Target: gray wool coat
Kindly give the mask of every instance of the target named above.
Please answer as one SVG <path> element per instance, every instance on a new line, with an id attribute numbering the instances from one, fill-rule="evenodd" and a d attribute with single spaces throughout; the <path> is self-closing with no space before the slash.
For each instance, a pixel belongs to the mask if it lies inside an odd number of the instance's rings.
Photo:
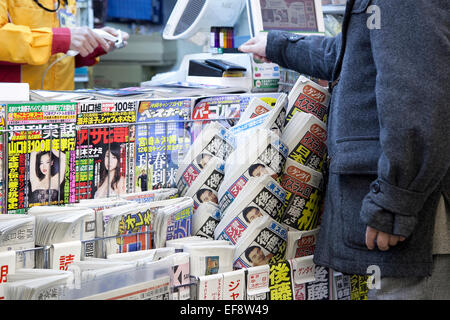
<path id="1" fill-rule="evenodd" d="M 266 56 L 283 67 L 332 82 L 340 78 L 333 90 L 328 121 L 328 151 L 330 159 L 324 212 L 314 258 L 315 263 L 349 274 L 366 274 L 369 266 L 376 265 L 380 268 L 382 277 L 426 276 L 431 274 L 433 229 L 437 204 L 441 193 L 449 199 L 450 185 L 450 0 L 348 0 L 344 21 L 343 32 L 335 37 L 301 36 L 279 31 L 269 31 Z M 367 225 L 388 233 L 406 237 L 405 241 L 386 251 L 366 249 L 365 232 Z M 373 14 L 371 4 L 380 10 L 380 28 L 368 28 L 368 20 Z"/>

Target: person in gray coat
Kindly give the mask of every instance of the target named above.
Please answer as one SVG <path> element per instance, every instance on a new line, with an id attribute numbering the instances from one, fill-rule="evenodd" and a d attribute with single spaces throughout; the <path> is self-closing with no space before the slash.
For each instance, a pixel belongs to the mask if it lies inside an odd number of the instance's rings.
<path id="1" fill-rule="evenodd" d="M 450 240 L 448 204 L 450 192 L 450 40 L 450 2 L 441 0 L 348 0 L 341 33 L 337 37 L 303 36 L 281 31 L 271 31 L 257 36 L 240 47 L 241 51 L 255 54 L 254 58 L 274 62 L 285 68 L 329 81 L 332 97 L 328 112 L 328 180 L 324 211 L 314 258 L 315 263 L 348 274 L 367 275 L 374 267 L 380 271 L 382 288 L 370 290 L 368 298 L 395 299 L 450 299 L 450 245 L 441 242 Z M 441 210 L 436 213 L 441 200 Z"/>

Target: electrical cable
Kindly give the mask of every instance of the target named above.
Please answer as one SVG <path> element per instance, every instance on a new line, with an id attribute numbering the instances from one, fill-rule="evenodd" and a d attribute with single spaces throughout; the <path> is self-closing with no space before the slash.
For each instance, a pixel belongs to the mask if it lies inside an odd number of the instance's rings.
<path id="1" fill-rule="evenodd" d="M 46 69 L 41 79 L 41 90 L 45 90 L 43 89 L 44 85 L 44 81 L 47 74 L 50 69 L 57 63 L 63 59 L 70 56 L 71 55 L 64 54 L 64 55 L 60 57 L 50 64 Z"/>

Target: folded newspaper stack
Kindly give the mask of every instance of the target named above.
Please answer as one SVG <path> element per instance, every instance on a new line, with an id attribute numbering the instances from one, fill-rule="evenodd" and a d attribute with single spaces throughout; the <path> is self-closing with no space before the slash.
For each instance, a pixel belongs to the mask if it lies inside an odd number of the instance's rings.
<path id="1" fill-rule="evenodd" d="M 234 142 L 234 148 L 238 148 L 240 145 L 245 143 L 247 139 L 253 140 L 254 136 L 254 132 L 256 129 L 269 130 L 275 133 L 276 135 L 281 136 L 284 128 L 284 124 L 286 116 L 286 108 L 288 101 L 286 94 L 282 93 L 278 98 L 274 107 L 267 112 L 252 118 L 246 120 L 242 119 L 234 127 L 230 128 L 230 132 L 233 136 Z M 252 112 L 252 109 L 246 109 L 246 112 Z"/>
<path id="2" fill-rule="evenodd" d="M 0 252 L 13 250 L 16 251 L 35 248 L 35 217 L 30 215 L 0 214 Z M 28 252 L 20 253 L 16 253 L 16 268 L 34 268 L 34 254 L 33 250 Z"/>
<path id="3" fill-rule="evenodd" d="M 218 205 L 218 191 L 224 177 L 224 166 L 225 164 L 223 160 L 216 157 L 214 157 L 208 161 L 204 168 L 195 179 L 187 190 L 184 196 L 193 198 L 194 204 L 194 209 L 197 209 L 200 204 L 210 202 Z"/>
<path id="4" fill-rule="evenodd" d="M 242 234 L 255 219 L 262 216 L 267 215 L 280 223 L 283 213 L 286 193 L 280 185 L 270 176 L 266 174 L 260 177 L 251 180 L 245 185 L 240 193 L 227 209 L 223 212 L 223 216 L 215 231 L 215 239 L 220 239 L 230 241 L 235 245 Z"/>
<path id="5" fill-rule="evenodd" d="M 309 167 L 317 171 L 321 171 L 327 155 L 327 145 L 326 147 L 327 134 L 326 127 L 324 123 L 311 114 L 300 112 L 296 112 L 285 128 L 282 135 L 282 141 L 284 141 L 289 151 L 289 158 L 290 158 L 301 164 Z"/>
<path id="6" fill-rule="evenodd" d="M 192 221 L 193 222 L 192 229 L 192 235 L 199 236 L 211 239 L 214 239 L 214 233 L 218 224 L 219 224 L 221 214 L 218 205 L 212 202 L 206 202 L 201 204 L 196 210 L 193 216 Z"/>
<path id="7" fill-rule="evenodd" d="M 230 245 L 232 244 L 228 241 L 222 240 L 216 240 L 207 238 L 200 236 L 190 236 L 188 237 L 174 239 L 166 241 L 166 246 L 175 248 L 176 253 L 177 252 L 183 252 L 185 246 L 188 245 L 192 244 L 213 245 Z"/>
<path id="8" fill-rule="evenodd" d="M 155 201 L 164 200 L 176 197 L 179 191 L 175 188 L 164 188 L 160 189 L 133 193 L 129 193 L 121 195 L 120 198 L 125 200 L 132 201 L 140 203 Z"/>
<path id="9" fill-rule="evenodd" d="M 233 270 L 233 259 L 235 252 L 235 246 L 228 244 L 218 244 L 213 241 L 206 243 L 193 243 L 185 245 L 184 244 L 183 251 L 190 254 L 190 274 L 197 277 L 231 271 Z"/>
<path id="10" fill-rule="evenodd" d="M 270 175 L 275 179 L 281 175 L 288 153 L 288 148 L 282 141 L 279 136 L 269 130 L 261 129 L 258 128 L 253 131 L 253 138 L 247 140 L 236 148 L 227 159 L 225 166 L 225 176 L 218 193 L 219 199 L 219 206 L 223 214 L 236 198 L 248 181 L 253 178 L 266 174 Z"/>
<path id="11" fill-rule="evenodd" d="M 66 271 L 47 269 L 19 269 L 13 274 L 8 274 L 8 280 L 4 285 L 4 294 L 5 300 L 59 300 L 65 288 L 73 284 L 73 276 L 72 272 Z"/>
<path id="12" fill-rule="evenodd" d="M 281 187 L 286 191 L 286 206 L 281 222 L 285 225 L 295 230 L 310 230 L 318 227 L 320 216 L 320 205 L 322 198 L 323 182 L 322 173 L 314 170 L 309 167 L 302 165 L 288 157 L 283 174 L 280 179 Z"/>
<path id="13" fill-rule="evenodd" d="M 176 178 L 177 186 L 180 196 L 184 196 L 188 190 L 205 169 L 207 168 L 210 161 L 216 159 L 225 160 L 234 148 L 232 147 L 233 141 L 227 129 L 217 122 L 211 122 L 204 127 L 200 134 L 191 146 L 188 152 L 179 165 Z M 216 165 L 221 162 L 219 160 L 215 160 Z"/>
<path id="14" fill-rule="evenodd" d="M 319 228 L 307 231 L 289 230 L 288 233 L 287 246 L 286 255 L 286 259 L 292 259 L 306 256 L 313 255 L 317 239 Z"/>
<path id="15" fill-rule="evenodd" d="M 233 265 L 236 269 L 253 267 L 276 262 L 285 259 L 287 236 L 287 230 L 280 224 L 267 215 L 256 219 L 255 219 L 243 233 L 237 242 Z"/>
<path id="16" fill-rule="evenodd" d="M 273 109 L 273 106 L 267 103 L 260 98 L 258 97 L 253 97 L 249 102 L 245 109 L 245 111 L 241 113 L 239 120 L 236 125 L 242 124 L 243 123 L 249 120 L 264 114 L 267 113 Z"/>
<path id="17" fill-rule="evenodd" d="M 310 80 L 303 76 L 300 76 L 290 92 L 288 98 L 289 102 L 287 109 L 286 124 L 290 121 L 295 113 L 300 112 L 308 113 L 313 115 L 322 122 L 326 123 L 327 119 L 327 110 L 330 100 L 330 94 L 327 89 Z"/>
<path id="18" fill-rule="evenodd" d="M 165 247 L 167 239 L 168 240 L 191 236 L 192 228 L 192 217 L 194 209 L 194 203 L 192 198 L 186 197 L 154 202 L 154 204 L 158 205 L 158 209 L 152 211 L 152 229 L 154 232 L 155 247 L 158 248 Z"/>

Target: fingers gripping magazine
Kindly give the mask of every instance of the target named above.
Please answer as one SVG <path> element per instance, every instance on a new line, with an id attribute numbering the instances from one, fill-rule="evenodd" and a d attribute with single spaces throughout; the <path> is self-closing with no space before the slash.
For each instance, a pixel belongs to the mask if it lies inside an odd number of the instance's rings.
<path id="1" fill-rule="evenodd" d="M 303 76 L 300 76 L 290 92 L 288 97 L 289 101 L 287 108 L 286 125 L 291 120 L 295 113 L 299 112 L 303 112 L 311 114 L 321 121 L 325 123 L 327 122 L 327 110 L 331 97 L 327 89 L 310 80 Z"/>
<path id="2" fill-rule="evenodd" d="M 259 266 L 276 262 L 285 259 L 287 235 L 287 231 L 282 225 L 278 223 L 269 216 L 258 217 L 244 232 L 236 244 L 236 248 L 233 265 L 236 269 L 247 268 L 255 266 Z"/>
<path id="3" fill-rule="evenodd" d="M 285 225 L 293 229 L 300 230 L 310 230 L 315 228 L 319 225 L 320 211 L 320 206 L 322 198 L 323 180 L 321 173 L 299 163 L 288 157 L 285 167 L 284 172 L 280 178 L 280 183 L 286 193 L 286 206 L 281 222 Z"/>
<path id="4" fill-rule="evenodd" d="M 225 176 L 218 193 L 219 199 L 219 206 L 223 213 L 238 195 L 249 180 L 265 174 L 269 174 L 275 179 L 280 176 L 288 154 L 288 148 L 282 141 L 279 136 L 268 130 L 256 129 L 254 132 L 254 139 L 250 139 L 245 143 L 239 146 L 228 158 L 225 165 Z"/>
<path id="5" fill-rule="evenodd" d="M 250 181 L 244 187 L 242 191 L 224 213 L 222 218 L 215 231 L 215 239 L 220 240 L 227 240 L 235 244 L 249 225 L 259 217 L 267 215 L 280 222 L 283 212 L 286 193 L 276 181 L 268 175 L 263 176 Z"/>
<path id="6" fill-rule="evenodd" d="M 289 158 L 290 158 L 301 164 L 309 167 L 317 171 L 321 171 L 327 155 L 327 148 L 326 144 L 327 136 L 326 125 L 312 115 L 300 112 L 297 112 L 285 128 L 282 137 L 282 139 L 286 144 L 289 150 Z"/>

